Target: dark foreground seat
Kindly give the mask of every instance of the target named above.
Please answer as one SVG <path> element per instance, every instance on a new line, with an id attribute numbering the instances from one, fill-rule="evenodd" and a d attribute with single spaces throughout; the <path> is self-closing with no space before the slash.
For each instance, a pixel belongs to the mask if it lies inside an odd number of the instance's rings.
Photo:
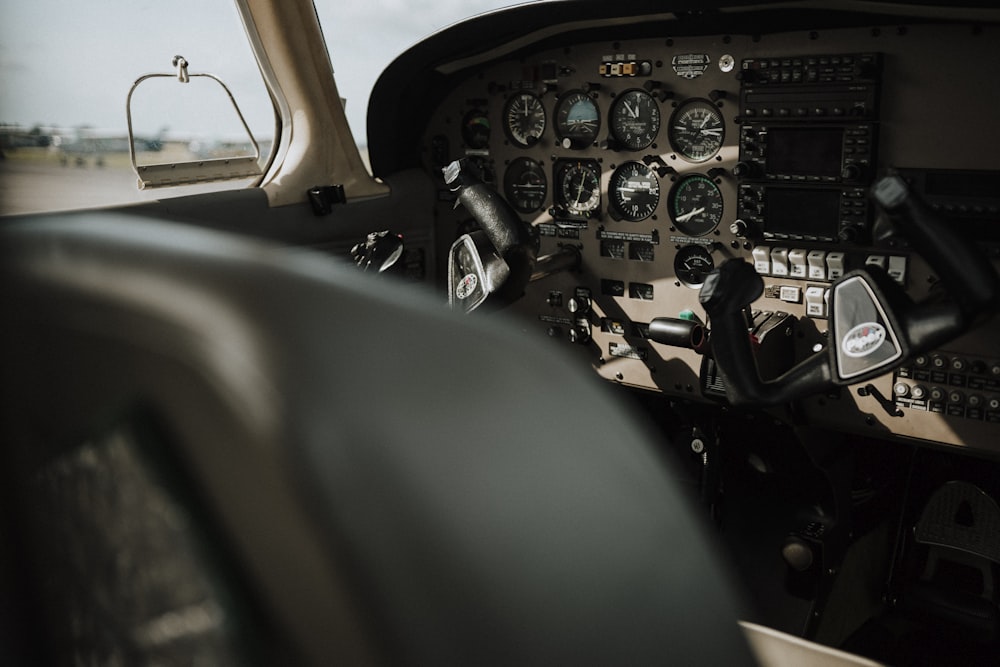
<path id="1" fill-rule="evenodd" d="M 439 298 L 373 280 L 323 257 L 166 222 L 96 212 L 5 221 L 0 230 L 2 490 L 0 661 L 57 664 L 593 664 L 736 665 L 750 662 L 726 579 L 643 427 L 592 378 L 565 363 L 557 350 L 506 327 L 501 317 L 460 319 L 445 310 Z"/>

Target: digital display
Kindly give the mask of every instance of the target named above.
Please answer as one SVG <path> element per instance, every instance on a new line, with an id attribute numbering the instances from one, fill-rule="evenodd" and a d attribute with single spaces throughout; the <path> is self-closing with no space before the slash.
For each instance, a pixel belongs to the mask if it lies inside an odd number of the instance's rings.
<path id="1" fill-rule="evenodd" d="M 783 175 L 795 175 L 840 178 L 842 164 L 843 128 L 771 128 L 768 133 L 766 170 L 768 174 Z"/>
<path id="2" fill-rule="evenodd" d="M 834 189 L 773 188 L 767 188 L 766 193 L 766 214 L 765 229 L 768 233 L 825 238 L 835 238 L 839 230 L 840 206 L 840 190 Z"/>

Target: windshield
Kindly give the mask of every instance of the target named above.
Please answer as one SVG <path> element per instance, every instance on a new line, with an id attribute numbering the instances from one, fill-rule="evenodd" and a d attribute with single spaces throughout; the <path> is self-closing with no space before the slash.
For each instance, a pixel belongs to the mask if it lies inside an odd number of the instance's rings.
<path id="1" fill-rule="evenodd" d="M 366 117 L 369 97 L 379 75 L 397 56 L 423 38 L 465 18 L 497 9 L 523 3 L 515 0 L 372 0 L 347 4 L 333 0 L 315 0 L 334 70 L 340 95 L 346 100 L 345 111 L 354 136 L 364 154 L 367 141 Z"/>

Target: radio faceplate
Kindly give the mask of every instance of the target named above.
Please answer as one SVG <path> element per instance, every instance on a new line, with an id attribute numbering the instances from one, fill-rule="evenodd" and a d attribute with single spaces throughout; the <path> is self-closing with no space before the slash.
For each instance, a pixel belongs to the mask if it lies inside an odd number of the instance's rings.
<path id="1" fill-rule="evenodd" d="M 748 179 L 773 181 L 862 184 L 869 181 L 873 173 L 877 127 L 875 123 L 837 124 L 779 124 L 751 123 L 743 126 L 740 132 L 740 158 L 737 175 Z"/>
<path id="2" fill-rule="evenodd" d="M 761 231 L 763 238 L 771 239 L 830 242 L 843 241 L 857 243 L 865 242 L 869 236 L 869 206 L 866 188 L 819 185 L 810 186 L 756 183 L 744 183 L 739 186 L 738 217 Z"/>
<path id="3" fill-rule="evenodd" d="M 880 53 L 854 53 L 850 54 L 744 59 L 741 67 L 739 161 L 732 171 L 739 180 L 738 216 L 743 225 L 767 239 L 860 243 L 870 242 L 871 219 L 866 189 L 877 171 L 879 103 L 882 57 Z"/>
<path id="4" fill-rule="evenodd" d="M 822 56 L 816 55 L 787 58 L 752 58 L 743 60 L 741 70 L 741 112 L 744 118 L 753 120 L 770 118 L 842 120 L 846 117 L 862 120 L 877 118 L 882 64 L 881 53 L 858 53 Z"/>

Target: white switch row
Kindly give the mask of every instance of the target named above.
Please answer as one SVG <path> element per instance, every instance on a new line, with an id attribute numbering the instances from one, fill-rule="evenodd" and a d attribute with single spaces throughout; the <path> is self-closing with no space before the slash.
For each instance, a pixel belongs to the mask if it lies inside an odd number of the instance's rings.
<path id="1" fill-rule="evenodd" d="M 758 245 L 752 251 L 755 269 L 758 274 L 801 279 L 835 281 L 845 274 L 845 254 L 839 251 L 831 252 L 820 250 L 807 251 L 803 249 Z M 907 258 L 903 256 L 870 255 L 866 259 L 866 264 L 876 265 L 886 270 L 890 276 L 900 284 L 905 284 L 907 267 Z"/>

